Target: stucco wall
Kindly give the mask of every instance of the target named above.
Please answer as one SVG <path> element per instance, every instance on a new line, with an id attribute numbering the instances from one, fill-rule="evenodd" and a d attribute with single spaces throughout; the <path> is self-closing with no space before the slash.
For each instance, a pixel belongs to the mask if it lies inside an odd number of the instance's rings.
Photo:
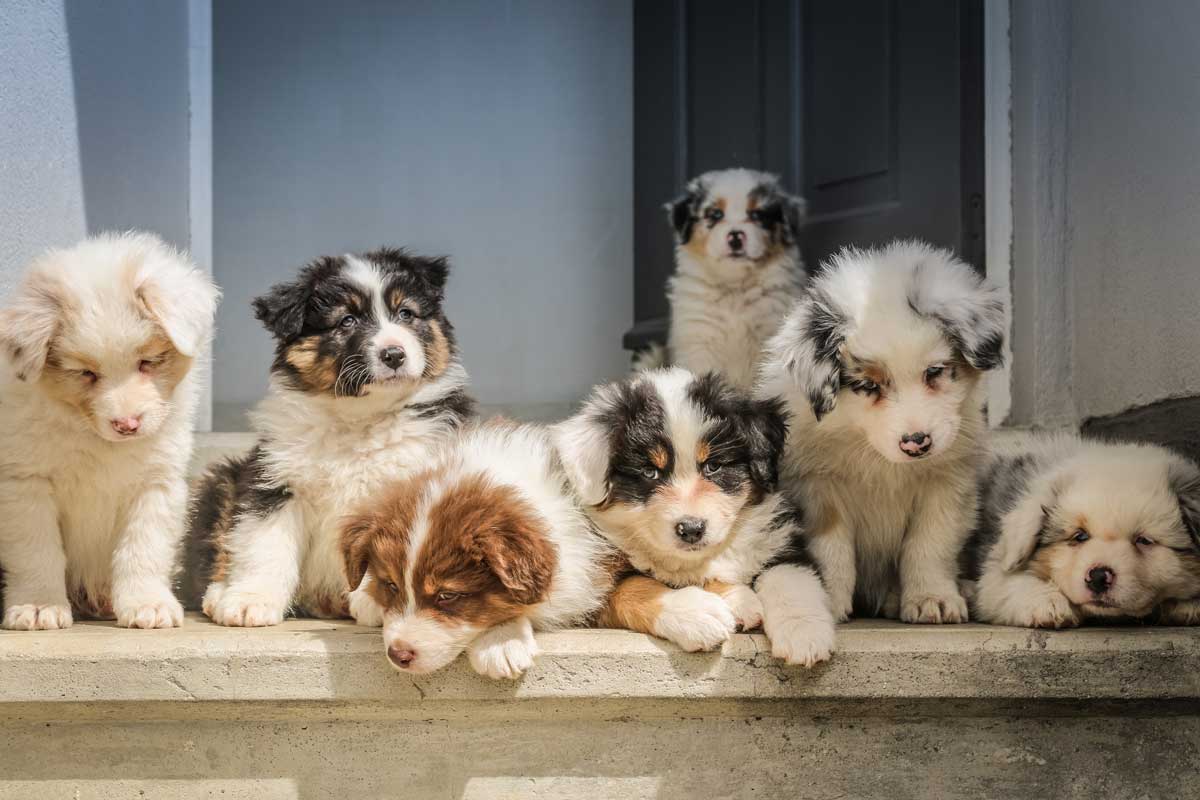
<path id="1" fill-rule="evenodd" d="M 394 243 L 453 258 L 448 307 L 477 393 L 485 402 L 517 404 L 575 400 L 596 381 L 618 375 L 628 366 L 619 341 L 632 316 L 630 198 L 632 190 L 632 9 L 629 2 L 532 0 L 377 3 L 217 1 L 214 7 L 214 254 L 216 277 L 226 291 L 215 350 L 217 406 L 252 403 L 264 391 L 271 344 L 249 309 L 249 300 L 314 256 Z"/>

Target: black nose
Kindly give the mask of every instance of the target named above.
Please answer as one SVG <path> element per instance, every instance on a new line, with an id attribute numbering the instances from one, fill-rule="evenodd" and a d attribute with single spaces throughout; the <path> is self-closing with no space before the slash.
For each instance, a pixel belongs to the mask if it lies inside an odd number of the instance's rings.
<path id="1" fill-rule="evenodd" d="M 743 248 L 745 235 L 742 231 L 736 230 L 732 230 L 727 235 L 727 241 L 731 250 L 740 250 Z"/>
<path id="2" fill-rule="evenodd" d="M 693 544 L 699 541 L 704 535 L 706 528 L 706 521 L 695 517 L 684 517 L 676 524 L 676 532 L 678 537 L 686 543 Z"/>
<path id="3" fill-rule="evenodd" d="M 401 347 L 395 346 L 383 348 L 379 353 L 379 358 L 386 366 L 392 369 L 398 369 L 405 361 L 406 356 L 405 352 Z"/>
<path id="4" fill-rule="evenodd" d="M 1101 566 L 1091 568 L 1087 574 L 1085 582 L 1090 590 L 1097 594 L 1101 594 L 1107 591 L 1112 585 L 1115 579 L 1115 574 L 1110 568 Z"/>
<path id="5" fill-rule="evenodd" d="M 902 435 L 900 442 L 900 449 L 906 454 L 912 457 L 918 457 L 923 455 L 928 452 L 932 445 L 932 439 L 930 435 L 924 432 L 915 432 Z"/>

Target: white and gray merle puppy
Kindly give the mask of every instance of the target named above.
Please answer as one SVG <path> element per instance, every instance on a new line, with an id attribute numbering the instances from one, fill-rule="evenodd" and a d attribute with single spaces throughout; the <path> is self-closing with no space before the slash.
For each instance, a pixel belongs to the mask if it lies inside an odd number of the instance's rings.
<path id="1" fill-rule="evenodd" d="M 0 317 L 0 344 L 8 357 L 0 367 L 0 561 L 6 577 L 4 628 L 27 630 L 66 628 L 79 616 L 112 620 L 125 627 L 158 628 L 180 625 L 184 611 L 171 590 L 185 528 L 187 500 L 186 470 L 192 447 L 192 429 L 201 386 L 196 367 L 210 339 L 219 290 L 188 258 L 149 233 L 104 234 L 38 258 Z"/>
<path id="2" fill-rule="evenodd" d="M 1007 314 L 1001 295 L 950 253 L 916 242 L 897 242 L 881 249 L 843 251 L 828 262 L 768 345 L 759 388 L 760 396 L 786 396 L 792 417 L 782 485 L 804 507 L 810 526 L 810 545 L 830 593 L 835 616 L 843 621 L 853 613 L 898 617 L 907 622 L 950 623 L 967 621 L 969 609 L 956 584 L 957 557 L 976 520 L 976 466 L 984 450 L 984 372 L 1000 365 Z"/>
<path id="3" fill-rule="evenodd" d="M 729 169 L 705 173 L 689 182 L 683 195 L 666 207 L 676 241 L 676 271 L 667 284 L 671 310 L 667 359 L 698 374 L 713 370 L 724 373 L 735 386 L 750 389 L 764 345 L 804 286 L 805 274 L 798 247 L 799 230 L 805 213 L 804 200 L 785 194 L 774 175 L 745 169 Z M 653 367 L 653 356 L 642 361 Z"/>
<path id="4" fill-rule="evenodd" d="M 996 445 L 995 454 L 981 471 L 981 520 L 964 553 L 965 576 L 973 581 L 972 609 L 978 621 L 1017 626 L 1055 628 L 1074 626 L 1089 618 L 1146 618 L 1168 625 L 1200 625 L 1200 469 L 1186 458 L 1154 445 L 1089 441 L 1070 434 L 1017 440 Z"/>
<path id="5" fill-rule="evenodd" d="M 448 262 L 386 248 L 363 254 L 319 258 L 305 267 L 294 281 L 276 286 L 253 302 L 256 315 L 276 339 L 269 392 L 251 417 L 259 442 L 247 456 L 213 467 L 201 485 L 193 503 L 191 543 L 199 551 L 193 561 L 207 565 L 198 576 L 207 583 L 202 610 L 217 623 L 234 626 L 277 625 L 291 608 L 319 617 L 348 617 L 350 606 L 339 537 L 342 519 L 384 486 L 424 468 L 440 446 L 473 414 L 473 403 L 466 393 L 467 375 L 459 361 L 452 328 L 442 309 Z"/>
<path id="6" fill-rule="evenodd" d="M 830 658 L 834 645 L 834 622 L 822 581 L 807 553 L 801 515 L 776 489 L 778 463 L 787 431 L 780 400 L 754 400 L 713 373 L 698 377 L 680 367 L 639 373 L 623 381 L 598 388 L 578 414 L 555 427 L 555 439 L 567 473 L 597 528 L 626 555 L 634 572 L 618 583 L 598 621 L 602 626 L 626 628 L 666 638 L 690 651 L 716 648 L 739 627 L 751 630 L 761 623 L 777 658 L 807 667 Z"/>

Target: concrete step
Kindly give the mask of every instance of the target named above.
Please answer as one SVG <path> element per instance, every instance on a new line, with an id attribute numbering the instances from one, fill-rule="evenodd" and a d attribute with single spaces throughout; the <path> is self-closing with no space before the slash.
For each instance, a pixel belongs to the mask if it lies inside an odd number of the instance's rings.
<path id="1" fill-rule="evenodd" d="M 1196 797 L 1200 789 L 1200 637 L 1190 628 L 1098 628 L 1054 633 L 985 626 L 919 627 L 876 621 L 854 622 L 839 629 L 839 652 L 830 663 L 809 671 L 778 665 L 760 635 L 737 635 L 717 654 L 688 654 L 652 638 L 620 631 L 569 631 L 539 636 L 543 652 L 534 668 L 519 682 L 493 682 L 475 675 L 462 659 L 440 673 L 415 679 L 392 671 L 384 659 L 379 632 L 340 622 L 297 620 L 269 630 L 224 629 L 190 615 L 183 629 L 127 632 L 105 623 L 83 623 L 67 631 L 0 634 L 0 798 L 198 797 L 255 798 L 758 797 Z"/>

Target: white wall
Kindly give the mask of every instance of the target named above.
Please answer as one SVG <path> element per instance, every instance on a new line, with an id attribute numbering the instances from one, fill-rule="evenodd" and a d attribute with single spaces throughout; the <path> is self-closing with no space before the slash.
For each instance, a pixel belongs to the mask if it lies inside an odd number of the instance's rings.
<path id="1" fill-rule="evenodd" d="M 1200 394 L 1200 333 L 1192 322 L 1200 300 L 1200 69 L 1200 4 L 1187 0 L 1136 4 L 1113 0 L 1013 0 L 1014 335 L 1013 422 L 1054 427 L 1172 397 Z"/>
<path id="2" fill-rule="evenodd" d="M 348 252 L 392 242 L 453 259 L 448 305 L 478 397 L 489 403 L 524 404 L 576 400 L 597 380 L 619 375 L 628 366 L 619 341 L 632 316 L 630 199 L 632 191 L 632 9 L 629 1 L 467 0 L 393 3 L 259 2 L 216 1 L 214 8 L 214 257 L 217 280 L 226 289 L 215 353 L 217 407 L 256 401 L 265 386 L 271 343 L 249 311 L 249 300 L 317 254 Z"/>

